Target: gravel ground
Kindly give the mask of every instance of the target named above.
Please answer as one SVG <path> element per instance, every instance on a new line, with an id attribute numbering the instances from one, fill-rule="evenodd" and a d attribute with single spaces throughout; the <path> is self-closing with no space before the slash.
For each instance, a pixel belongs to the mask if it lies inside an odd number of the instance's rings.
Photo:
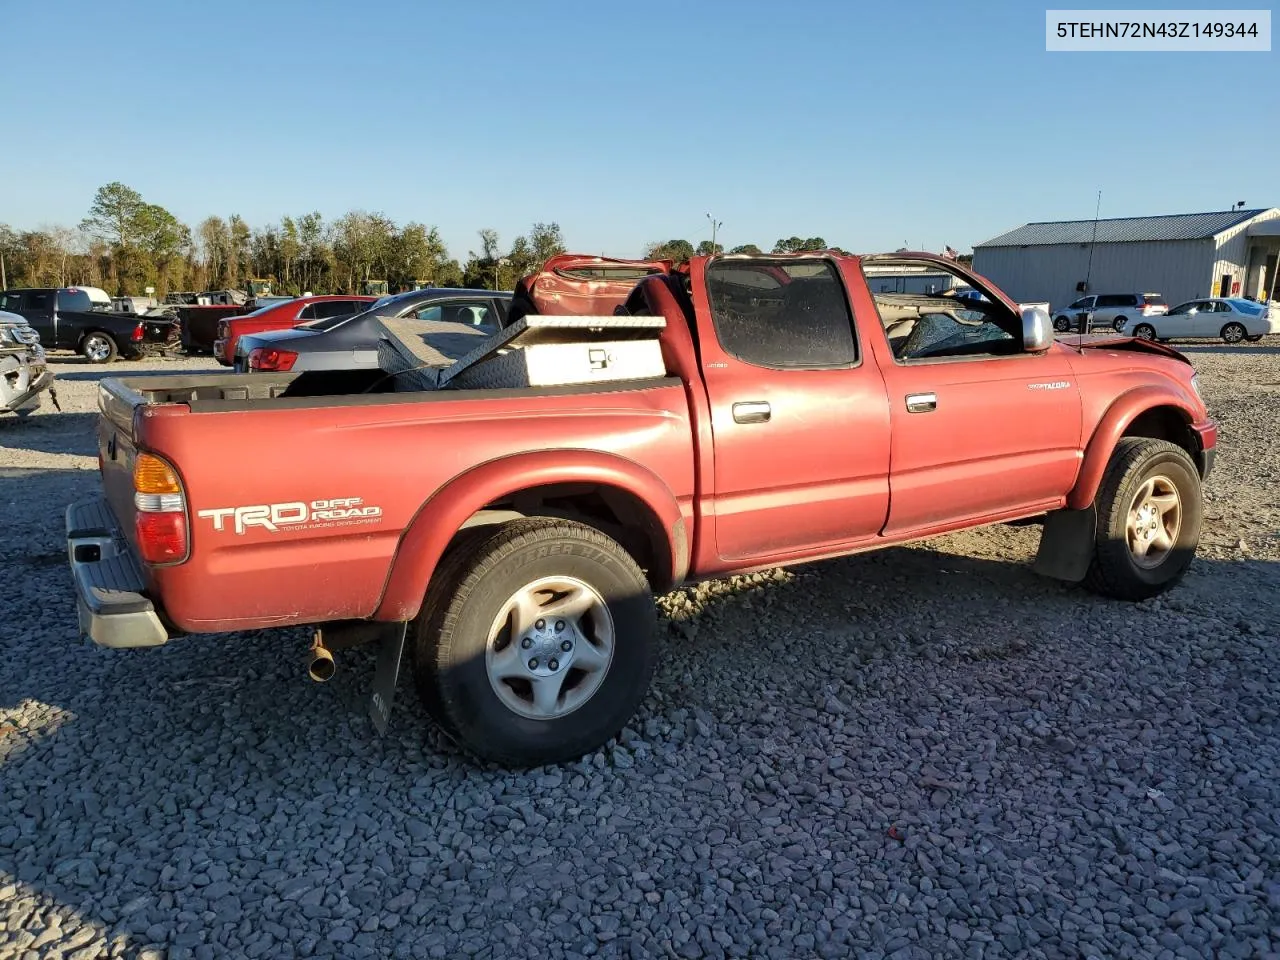
<path id="1" fill-rule="evenodd" d="M 871 555 L 679 591 L 662 600 L 667 640 L 653 691 L 621 742 L 571 766 L 519 774 L 477 766 L 436 736 L 404 680 L 388 738 L 374 739 L 364 711 L 374 660 L 366 650 L 340 655 L 338 676 L 322 687 L 304 679 L 305 630 L 193 638 L 154 651 L 103 651 L 78 637 L 62 536 L 63 505 L 98 488 L 92 436 L 96 381 L 105 373 L 211 368 L 206 360 L 92 367 L 59 363 L 62 411 L 0 420 L 1 557 L 7 574 L 0 615 L 0 957 L 495 957 L 1262 957 L 1280 952 L 1280 710 L 1279 419 L 1280 344 L 1190 347 L 1222 435 L 1199 560 L 1178 590 L 1140 606 L 1105 601 L 1030 574 L 1037 528 L 1003 527 Z"/>

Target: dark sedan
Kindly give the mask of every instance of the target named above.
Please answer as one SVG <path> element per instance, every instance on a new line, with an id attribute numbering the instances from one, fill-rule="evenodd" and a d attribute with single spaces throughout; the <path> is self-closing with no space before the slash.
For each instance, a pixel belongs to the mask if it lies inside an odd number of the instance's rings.
<path id="1" fill-rule="evenodd" d="M 320 319 L 288 329 L 242 337 L 237 350 L 236 369 L 254 371 L 292 371 L 296 372 L 374 370 L 378 369 L 378 340 L 381 318 L 414 318 L 427 321 L 459 322 L 495 332 L 505 326 L 512 293 L 485 290 L 446 288 L 428 288 L 380 298 L 366 311 L 352 315 Z"/>

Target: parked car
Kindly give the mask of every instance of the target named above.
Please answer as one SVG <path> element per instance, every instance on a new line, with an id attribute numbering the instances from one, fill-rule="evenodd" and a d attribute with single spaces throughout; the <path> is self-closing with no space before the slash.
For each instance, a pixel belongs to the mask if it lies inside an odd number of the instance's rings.
<path id="1" fill-rule="evenodd" d="M 56 392 L 52 391 L 54 376 L 46 364 L 46 358 L 38 335 L 25 318 L 11 312 L 0 312 L 0 411 L 11 412 L 24 416 L 39 408 L 43 391 L 49 391 L 56 405 Z"/>
<path id="2" fill-rule="evenodd" d="M 1203 480 L 1213 466 L 1217 437 L 1188 358 L 1158 343 L 1114 338 L 1102 345 L 1057 343 L 1047 312 L 1025 310 L 960 266 L 931 255 L 863 257 L 827 254 L 693 257 L 673 273 L 643 277 L 622 303 L 595 302 L 592 310 L 657 320 L 662 376 L 562 386 L 402 390 L 389 381 L 371 389 L 359 374 L 317 390 L 308 372 L 108 379 L 101 385 L 98 436 L 104 496 L 73 503 L 66 512 L 68 555 L 83 631 L 102 647 L 156 647 L 184 634 L 317 625 L 305 664 L 316 678 L 332 674 L 332 650 L 366 641 L 380 645 L 370 711 L 384 729 L 405 645 L 424 705 L 441 728 L 476 755 L 519 767 L 564 761 L 598 748 L 629 721 L 645 694 L 660 648 L 653 597 L 680 584 L 906 543 L 965 528 L 1045 517 L 1035 570 L 1127 602 L 1158 596 L 1183 578 L 1198 548 Z M 949 269 L 987 295 L 986 303 L 899 304 L 872 295 L 860 268 L 868 262 Z M 571 351 L 607 366 L 611 351 L 588 336 Z"/>
<path id="3" fill-rule="evenodd" d="M 429 288 L 380 298 L 361 313 L 307 321 L 292 329 L 242 337 L 237 349 L 247 372 L 259 372 L 359 370 L 374 371 L 378 370 L 378 340 L 381 329 L 379 317 L 396 318 L 414 316 L 419 319 L 461 322 L 495 332 L 505 325 L 511 293 L 471 289 Z"/>
<path id="4" fill-rule="evenodd" d="M 1169 311 L 1167 302 L 1159 293 L 1123 293 L 1093 295 L 1080 298 L 1058 312 L 1054 318 L 1054 329 L 1059 332 L 1077 331 L 1083 315 L 1089 315 L 1089 328 L 1106 327 L 1118 331 L 1129 319 L 1159 316 Z"/>
<path id="5" fill-rule="evenodd" d="M 170 317 L 145 317 L 111 310 L 111 298 L 97 288 L 67 287 L 63 288 L 21 288 L 0 292 L 0 310 L 22 315 L 35 330 L 46 350 L 73 350 L 92 363 L 105 363 L 116 358 L 135 359 L 147 354 L 176 348 L 179 334 L 177 326 Z"/>
<path id="6" fill-rule="evenodd" d="M 1244 340 L 1255 342 L 1270 334 L 1280 334 L 1280 316 L 1264 304 L 1242 298 L 1205 298 L 1185 302 L 1176 306 L 1166 314 L 1142 319 L 1131 319 L 1119 330 L 1124 334 L 1147 340 L 1192 339 L 1221 339 L 1227 343 L 1238 343 Z"/>
<path id="7" fill-rule="evenodd" d="M 322 295 L 290 298 L 264 304 L 251 313 L 219 320 L 217 328 L 217 336 L 213 345 L 214 356 L 221 365 L 234 366 L 236 361 L 237 345 L 242 336 L 287 329 L 312 320 L 347 316 L 365 309 L 377 299 L 371 296 Z"/>

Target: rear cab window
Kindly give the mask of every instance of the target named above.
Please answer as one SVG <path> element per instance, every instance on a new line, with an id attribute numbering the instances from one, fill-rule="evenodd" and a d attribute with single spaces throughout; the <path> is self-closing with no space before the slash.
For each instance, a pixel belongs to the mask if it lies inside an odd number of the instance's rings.
<path id="1" fill-rule="evenodd" d="M 860 355 L 853 328 L 853 316 L 842 281 L 832 261 L 823 259 L 751 259 L 713 259 L 706 268 L 706 286 L 715 333 L 726 353 L 750 365 L 773 369 L 820 369 L 856 366 Z"/>

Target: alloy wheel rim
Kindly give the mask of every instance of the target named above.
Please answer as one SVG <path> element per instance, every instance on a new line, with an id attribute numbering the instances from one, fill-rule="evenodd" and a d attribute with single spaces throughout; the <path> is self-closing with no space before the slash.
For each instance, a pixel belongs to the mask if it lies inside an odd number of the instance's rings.
<path id="1" fill-rule="evenodd" d="M 507 708 L 526 718 L 547 721 L 570 715 L 597 693 L 611 665 L 615 649 L 616 631 L 607 603 L 593 587 L 573 577 L 557 576 L 538 579 L 520 588 L 503 604 L 490 629 L 485 651 L 486 671 L 493 691 Z"/>
<path id="2" fill-rule="evenodd" d="M 1167 477 L 1160 475 L 1149 478 L 1143 483 L 1133 498 L 1126 520 L 1126 540 L 1133 562 L 1142 569 L 1153 569 L 1161 565 L 1171 554 L 1177 541 L 1182 517 L 1181 501 L 1176 485 Z"/>

